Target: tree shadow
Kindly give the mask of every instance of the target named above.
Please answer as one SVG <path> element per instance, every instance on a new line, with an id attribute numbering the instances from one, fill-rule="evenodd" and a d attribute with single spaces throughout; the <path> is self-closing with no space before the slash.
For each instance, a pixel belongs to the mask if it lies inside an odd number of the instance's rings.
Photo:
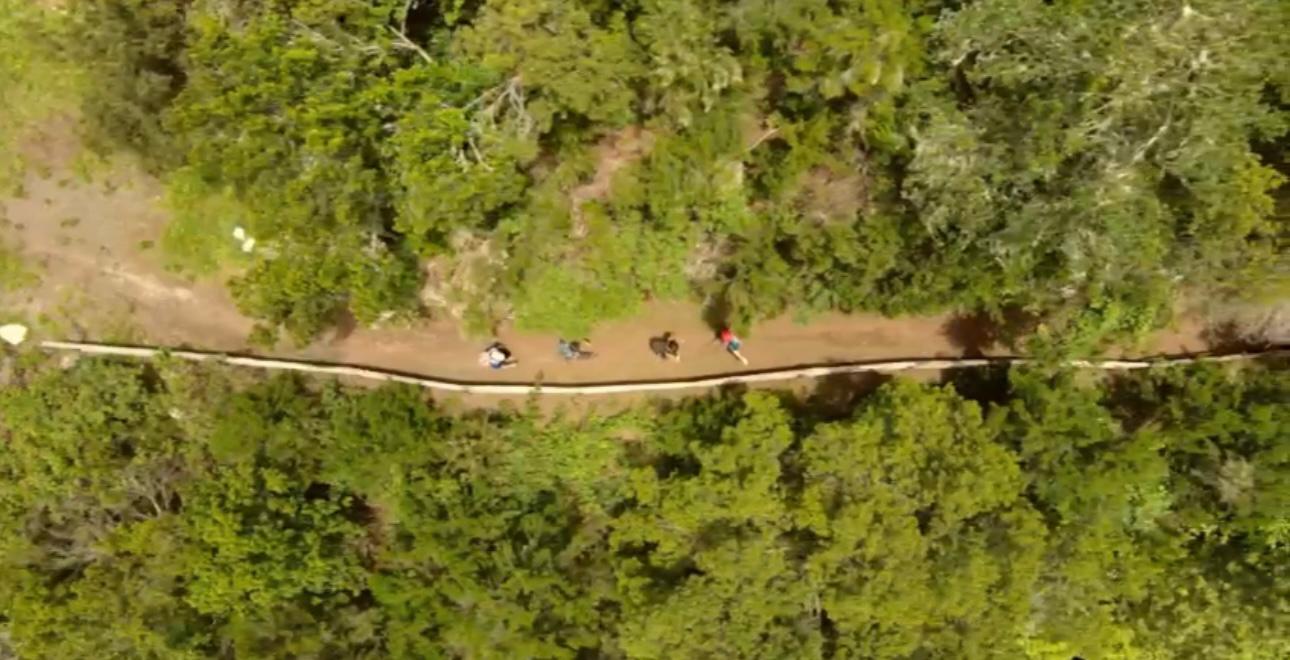
<path id="1" fill-rule="evenodd" d="M 343 341 L 352 335 L 359 328 L 359 323 L 356 317 L 348 307 L 338 307 L 331 315 L 329 327 L 323 333 L 323 343 L 331 344 Z"/>
<path id="2" fill-rule="evenodd" d="M 968 314 L 960 314 L 953 317 L 942 326 L 942 334 L 966 357 L 971 358 L 984 357 L 985 350 L 995 346 L 999 339 L 999 328 L 993 318 L 981 311 Z"/>
<path id="3" fill-rule="evenodd" d="M 452 27 L 444 18 L 445 12 L 441 6 L 445 3 L 422 1 L 408 3 L 407 15 L 402 27 L 407 37 L 418 44 L 426 45 L 436 31 Z M 457 5 L 457 19 L 463 24 L 469 24 L 478 13 L 483 3 L 468 0 Z"/>
<path id="4" fill-rule="evenodd" d="M 1260 340 L 1250 336 L 1242 325 L 1234 320 L 1228 320 L 1210 325 L 1201 332 L 1201 338 L 1209 352 L 1222 354 L 1252 352 L 1266 349 L 1270 346 L 1269 342 Z"/>
<path id="5" fill-rule="evenodd" d="M 872 394 L 893 378 L 891 374 L 871 372 L 861 372 L 845 374 L 833 374 L 819 378 L 815 387 L 808 395 L 797 399 L 795 407 L 798 412 L 822 421 L 831 421 L 849 418 L 861 400 Z"/>
<path id="6" fill-rule="evenodd" d="M 729 327 L 732 308 L 724 293 L 717 293 L 709 296 L 707 301 L 702 309 L 701 315 L 704 322 L 711 329 L 715 336 L 724 328 Z"/>
<path id="7" fill-rule="evenodd" d="M 1005 364 L 997 364 L 980 367 L 971 367 L 945 370 L 941 377 L 940 384 L 951 386 L 962 397 L 984 406 L 1006 404 L 1010 399 L 1011 386 L 1009 376 L 1009 366 Z"/>
<path id="8" fill-rule="evenodd" d="M 1012 307 L 996 311 L 979 311 L 955 315 L 942 326 L 942 334 L 957 348 L 962 351 L 963 358 L 975 358 L 984 357 L 987 352 L 1003 347 L 1014 349 L 1022 339 L 1034 332 L 1039 323 L 1040 318 L 1019 308 Z"/>
<path id="9" fill-rule="evenodd" d="M 743 383 L 732 383 L 719 386 L 716 390 L 716 396 L 719 398 L 740 398 L 749 392 L 749 387 Z"/>

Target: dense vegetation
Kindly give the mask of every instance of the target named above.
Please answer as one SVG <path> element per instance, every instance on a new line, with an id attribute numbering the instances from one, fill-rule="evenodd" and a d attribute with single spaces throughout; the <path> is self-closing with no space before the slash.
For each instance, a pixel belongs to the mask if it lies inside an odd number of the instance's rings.
<path id="1" fill-rule="evenodd" d="M 576 336 L 653 298 L 699 300 L 739 324 L 791 310 L 913 313 L 965 308 L 1023 320 L 1047 348 L 1078 352 L 1161 324 L 1183 295 L 1286 290 L 1290 148 L 1290 3 L 1278 0 L 187 0 L 0 0 L 0 188 L 20 182 L 19 145 L 50 113 L 77 103 L 83 143 L 99 154 L 128 154 L 165 183 L 173 220 L 161 244 L 179 269 L 228 274 L 239 306 L 262 322 L 257 339 L 306 341 L 347 313 L 362 321 L 450 313 L 479 331 L 501 320 Z M 1106 377 L 1036 368 L 935 386 L 895 381 L 864 398 L 830 381 L 813 398 L 735 392 L 571 420 L 521 410 L 454 414 L 409 389 L 354 390 L 292 378 L 259 379 L 167 362 L 144 366 L 89 360 L 55 367 L 36 355 L 6 352 L 0 363 L 0 656 L 31 658 L 1290 658 L 1290 374 L 1285 365 L 1177 368 Z M 0 245 L 0 289 L 21 285 L 24 266 Z M 248 254 L 230 237 L 237 226 L 257 241 Z"/>
<path id="2" fill-rule="evenodd" d="M 232 283 L 242 308 L 265 321 L 264 339 L 282 329 L 305 341 L 347 307 L 362 320 L 447 309 L 478 329 L 510 316 L 522 326 L 580 334 L 595 321 L 628 315 L 646 298 L 703 299 L 745 321 L 789 310 L 923 312 L 954 308 L 1025 310 L 1078 345 L 1155 326 L 1167 317 L 1181 292 L 1246 291 L 1284 284 L 1285 214 L 1274 209 L 1284 178 L 1290 75 L 1290 4 L 1277 0 L 1102 0 L 1095 2 L 894 0 L 67 0 L 53 30 L 88 82 L 82 111 L 90 144 L 131 149 L 168 182 L 177 219 L 167 243 L 189 267 L 212 270 L 234 225 L 246 226 L 261 246 Z"/>
<path id="3" fill-rule="evenodd" d="M 0 393 L 0 607 L 7 649 L 25 658 L 291 657 L 296 658 L 848 658 L 949 657 L 978 658 L 1286 658 L 1290 652 L 1290 371 L 1271 369 L 1173 368 L 1093 383 L 1079 374 L 1014 373 L 998 382 L 956 388 L 895 381 L 846 410 L 762 393 L 735 393 L 575 421 L 504 412 L 453 415 L 429 405 L 413 389 L 349 390 L 283 378 L 237 386 L 221 373 L 165 363 L 155 368 L 84 360 L 70 369 L 7 368 L 13 386 Z"/>

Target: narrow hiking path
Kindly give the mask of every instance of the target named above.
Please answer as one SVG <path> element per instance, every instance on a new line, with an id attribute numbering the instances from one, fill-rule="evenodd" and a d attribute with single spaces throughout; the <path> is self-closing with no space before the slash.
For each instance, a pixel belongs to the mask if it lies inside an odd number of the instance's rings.
<path id="1" fill-rule="evenodd" d="M 166 356 L 183 360 L 272 371 L 286 371 L 364 380 L 381 383 L 403 383 L 428 389 L 470 395 L 521 396 L 543 394 L 582 396 L 654 393 L 753 384 L 780 383 L 802 379 L 819 379 L 860 374 L 890 374 L 910 371 L 933 372 L 1032 363 L 1028 358 L 1000 357 L 898 360 L 806 366 L 711 376 L 689 379 L 635 380 L 578 384 L 538 381 L 526 383 L 504 383 L 445 379 L 388 369 L 374 369 L 359 365 L 325 363 L 175 349 L 167 347 L 137 347 L 88 342 L 43 341 L 40 345 L 45 351 L 151 360 Z M 1154 359 L 1070 360 L 1066 364 L 1074 368 L 1105 370 L 1131 370 L 1203 362 L 1231 362 L 1264 359 L 1278 359 L 1290 355 L 1290 349 L 1270 348 L 1260 351 L 1211 356 L 1201 355 L 1164 356 Z"/>
<path id="2" fill-rule="evenodd" d="M 528 383 L 540 380 L 566 383 L 671 380 L 828 364 L 907 359 L 997 355 L 1006 351 L 991 340 L 989 327 L 969 317 L 945 315 L 888 319 L 877 315 L 818 314 L 804 324 L 786 317 L 758 323 L 744 339 L 749 365 L 743 366 L 717 346 L 697 304 L 654 302 L 632 319 L 601 324 L 590 337 L 597 359 L 568 364 L 555 353 L 556 336 L 501 328 L 498 337 L 514 352 L 520 366 L 502 372 L 482 369 L 475 359 L 487 340 L 463 337 L 455 321 L 425 321 L 406 328 L 356 329 L 301 349 L 285 347 L 258 355 L 364 366 L 465 381 Z M 0 200 L 5 221 L 0 237 L 33 267 L 40 284 L 0 296 L 5 320 L 23 320 L 36 326 L 33 339 L 63 339 L 174 346 L 221 352 L 250 352 L 246 340 L 253 323 L 238 312 L 221 281 L 190 282 L 165 270 L 156 244 L 167 217 L 160 205 L 161 186 L 142 176 L 121 176 L 86 185 L 63 169 L 48 177 L 29 176 L 24 197 Z M 1206 324 L 1194 320 L 1127 352 L 1134 355 L 1197 353 L 1207 351 Z M 662 362 L 648 351 L 648 339 L 669 330 L 683 341 L 682 362 Z"/>

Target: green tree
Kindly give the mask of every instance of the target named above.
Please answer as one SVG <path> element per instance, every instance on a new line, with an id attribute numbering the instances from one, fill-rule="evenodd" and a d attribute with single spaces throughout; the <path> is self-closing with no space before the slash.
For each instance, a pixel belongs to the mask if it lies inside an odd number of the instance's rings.
<path id="1" fill-rule="evenodd" d="M 984 422 L 979 407 L 949 391 L 905 383 L 886 387 L 862 406 L 854 420 L 821 427 L 803 441 L 802 542 L 813 551 L 805 565 L 820 616 L 829 622 L 829 647 L 836 656 L 905 657 L 918 654 L 1011 657 L 1018 655 L 1046 543 L 1043 522 L 1022 495 L 1023 478 L 1014 454 L 994 440 L 995 427 Z"/>
<path id="2" fill-rule="evenodd" d="M 191 2 L 186 0 L 76 0 L 68 4 L 72 26 L 62 39 L 68 58 L 84 69 L 86 81 L 82 94 L 85 135 L 91 147 L 105 153 L 124 147 L 141 156 L 146 166 L 159 174 L 179 162 L 182 153 L 163 124 L 164 113 L 185 85 L 187 76 L 183 61 L 187 39 L 186 24 Z"/>
<path id="3" fill-rule="evenodd" d="M 65 370 L 34 356 L 15 366 L 15 386 L 0 393 L 0 609 L 9 650 L 32 658 L 383 657 L 811 657 L 1283 657 L 1287 652 L 1285 451 L 1287 374 L 1283 366 L 1161 368 L 1101 380 L 1084 373 L 1019 371 L 992 403 L 971 402 L 949 387 L 895 381 L 860 401 L 850 418 L 824 423 L 789 395 L 729 393 L 580 418 L 515 411 L 452 413 L 433 407 L 412 387 L 357 390 L 293 378 L 258 379 L 204 366 L 117 364 L 87 359 Z"/>
<path id="4" fill-rule="evenodd" d="M 620 642 L 628 657 L 719 656 L 758 657 L 810 657 L 818 654 L 819 634 L 810 611 L 807 587 L 785 535 L 792 527 L 781 489 L 781 457 L 794 441 L 789 419 L 773 397 L 750 395 L 741 402 L 732 401 L 717 406 L 691 405 L 659 421 L 660 455 L 629 473 L 634 506 L 616 520 L 610 542 L 625 613 Z"/>
<path id="5" fill-rule="evenodd" d="M 1271 60 L 1284 56 L 1272 2 L 1158 4 L 1131 1 L 1080 5 L 1005 0 L 972 4 L 937 25 L 935 61 L 948 76 L 922 84 L 911 107 L 909 175 L 901 185 L 906 199 L 934 245 L 918 284 L 957 298 L 964 279 L 977 305 L 1021 304 L 1052 315 L 1055 326 L 1070 326 L 1084 347 L 1109 333 L 1139 333 L 1166 318 L 1181 280 L 1198 287 L 1264 277 L 1273 256 L 1270 193 L 1281 178 L 1258 159 L 1250 143 L 1283 133 L 1284 117 L 1263 95 Z"/>

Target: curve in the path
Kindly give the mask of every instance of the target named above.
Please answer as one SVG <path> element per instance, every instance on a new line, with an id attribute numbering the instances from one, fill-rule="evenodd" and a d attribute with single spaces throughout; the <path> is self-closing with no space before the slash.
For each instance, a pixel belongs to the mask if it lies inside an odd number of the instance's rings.
<path id="1" fill-rule="evenodd" d="M 211 352 L 79 342 L 45 341 L 40 344 L 45 350 L 75 352 L 91 355 L 152 359 L 163 356 L 198 362 L 206 362 L 275 371 L 291 371 L 408 384 L 430 389 L 467 394 L 517 395 L 540 394 L 578 395 L 604 395 L 714 388 L 734 384 L 762 383 L 867 372 L 889 373 L 910 370 L 939 370 L 1025 363 L 1031 361 L 1021 357 L 999 357 L 952 359 L 915 359 L 806 366 L 675 380 L 631 381 L 584 384 L 557 384 L 551 383 L 509 384 L 452 380 L 358 366 L 274 359 Z M 1131 360 L 1075 360 L 1068 363 L 1072 367 L 1115 370 L 1138 369 L 1155 366 L 1199 362 L 1224 362 L 1290 355 L 1290 348 L 1278 347 L 1261 351 L 1223 355 L 1190 355 Z"/>

